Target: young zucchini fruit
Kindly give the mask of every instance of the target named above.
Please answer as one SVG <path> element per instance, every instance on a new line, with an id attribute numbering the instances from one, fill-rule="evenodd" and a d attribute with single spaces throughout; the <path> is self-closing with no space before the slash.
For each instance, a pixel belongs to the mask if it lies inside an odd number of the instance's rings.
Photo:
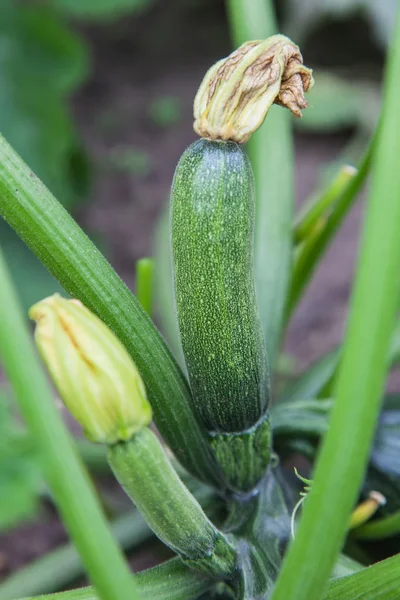
<path id="1" fill-rule="evenodd" d="M 176 169 L 171 196 L 171 232 L 176 310 L 182 346 L 191 388 L 195 411 L 208 432 L 211 445 L 222 469 L 228 486 L 234 491 L 245 492 L 253 489 L 264 475 L 271 454 L 271 440 L 268 414 L 269 390 L 267 356 L 256 299 L 253 248 L 255 208 L 253 172 L 249 161 L 240 146 L 262 122 L 272 102 L 288 105 L 297 115 L 306 104 L 303 93 L 294 94 L 297 85 L 303 91 L 312 85 L 311 73 L 303 66 L 299 49 L 284 36 L 274 36 L 263 42 L 249 42 L 211 68 L 200 87 L 194 103 L 195 129 L 203 138 L 191 145 L 183 154 Z"/>
<path id="2" fill-rule="evenodd" d="M 190 146 L 183 155 L 177 167 L 172 188 L 172 241 L 176 304 L 181 340 L 196 410 L 210 435 L 210 440 L 230 485 L 238 489 L 251 488 L 263 472 L 269 457 L 269 427 L 265 418 L 269 395 L 267 357 L 256 300 L 253 269 L 254 195 L 253 175 L 248 158 L 236 142 L 213 141 L 201 139 Z M 254 473 L 248 458 L 254 454 L 261 472 Z M 255 443 L 257 452 L 251 448 Z"/>

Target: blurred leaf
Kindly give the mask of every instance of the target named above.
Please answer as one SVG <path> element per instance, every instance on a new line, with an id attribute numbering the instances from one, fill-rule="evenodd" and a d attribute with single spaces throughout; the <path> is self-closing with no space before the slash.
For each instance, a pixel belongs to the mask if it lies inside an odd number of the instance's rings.
<path id="1" fill-rule="evenodd" d="M 313 131 L 322 131 L 328 133 L 341 129 L 359 126 L 367 130 L 369 134 L 373 131 L 378 118 L 381 104 L 381 95 L 380 86 L 372 82 L 346 79 L 325 71 L 314 70 L 314 76 L 316 84 L 308 94 L 309 110 L 304 111 L 302 119 L 296 120 L 295 124 L 298 128 Z"/>
<path id="2" fill-rule="evenodd" d="M 388 396 L 385 401 L 385 407 L 381 414 L 371 458 L 371 462 L 376 468 L 385 473 L 399 478 L 399 486 L 400 484 L 400 396 Z"/>
<path id="3" fill-rule="evenodd" d="M 156 125 L 162 128 L 171 127 L 180 121 L 182 116 L 182 110 L 179 98 L 172 96 L 160 96 L 151 102 L 149 109 L 149 116 Z"/>
<path id="4" fill-rule="evenodd" d="M 326 596 L 324 596 L 325 600 L 397 600 L 399 597 L 399 582 L 400 554 L 391 558 L 386 559 L 356 573 L 336 579 L 330 582 Z"/>
<path id="5" fill-rule="evenodd" d="M 306 400 L 321 397 L 327 397 L 326 391 L 330 386 L 332 382 L 339 363 L 340 353 L 340 347 L 322 356 L 303 372 L 298 377 L 295 381 L 286 386 L 279 398 L 279 402 L 293 402 L 297 400 Z M 397 321 L 393 330 L 388 356 L 388 360 L 390 367 L 396 366 L 400 361 L 400 320 Z"/>
<path id="6" fill-rule="evenodd" d="M 132 147 L 117 147 L 110 152 L 107 158 L 107 166 L 112 169 L 118 171 L 132 174 L 143 177 L 149 173 L 151 169 L 151 160 L 148 153 L 139 149 Z"/>
<path id="7" fill-rule="evenodd" d="M 297 358 L 293 355 L 285 352 L 281 352 L 278 356 L 276 362 L 275 369 L 276 373 L 281 376 L 288 377 L 292 377 L 296 374 L 297 366 Z"/>
<path id="8" fill-rule="evenodd" d="M 324 219 L 317 228 L 313 229 L 301 246 L 296 254 L 292 275 L 291 288 L 287 299 L 286 316 L 287 321 L 294 311 L 305 291 L 317 266 L 332 242 L 337 232 L 357 198 L 360 190 L 365 181 L 371 167 L 373 151 L 377 136 L 375 135 L 368 146 L 353 177 L 348 180 L 338 197 L 329 214 Z"/>
<path id="9" fill-rule="evenodd" d="M 274 446 L 280 454 L 287 455 L 294 452 L 303 454 L 310 460 L 314 459 L 321 437 L 328 431 L 330 411 L 333 401 L 316 399 L 301 400 L 295 397 L 294 401 L 279 402 L 271 408 L 271 421 L 274 438 Z M 380 512 L 387 513 L 397 509 L 400 505 L 400 396 L 387 396 L 384 401 L 375 436 L 364 491 L 378 490 L 387 498 L 387 504 Z"/>
<path id="10" fill-rule="evenodd" d="M 66 28 L 53 12 L 42 6 L 20 6 L 7 0 L 0 4 L 0 131 L 36 173 L 67 207 L 71 207 L 77 200 L 87 194 L 89 177 L 87 160 L 79 144 L 66 101 L 88 72 L 88 62 L 86 50 L 78 38 Z M 1 223 L 1 244 L 12 266 L 12 272 L 25 308 L 44 295 L 56 291 L 59 287 L 48 273 L 5 224 Z"/>
<path id="11" fill-rule="evenodd" d="M 52 294 L 57 292 L 65 294 L 63 289 L 57 281 L 47 270 L 31 251 L 25 245 L 11 228 L 2 220 L 0 220 L 0 234 L 1 246 L 12 274 L 14 283 L 21 292 L 21 300 L 23 308 L 26 312 L 34 303 Z"/>
<path id="12" fill-rule="evenodd" d="M 22 520 L 31 517 L 38 508 L 38 496 L 41 480 L 38 458 L 35 452 L 32 440 L 18 424 L 12 412 L 10 399 L 2 388 L 0 394 L 0 487 L 1 491 L 0 498 L 0 530 L 12 527 Z"/>
<path id="13" fill-rule="evenodd" d="M 313 438 L 317 441 L 324 435 L 328 428 L 330 411 L 332 404 L 332 400 L 295 400 L 294 402 L 278 403 L 273 406 L 271 410 L 271 422 L 275 440 L 277 440 L 281 437 L 305 437 L 306 439 Z"/>
<path id="14" fill-rule="evenodd" d="M 146 8 L 153 0 L 52 0 L 53 6 L 66 14 L 75 18 L 92 19 L 104 19 L 115 16 L 116 17 L 120 16 L 124 13 L 138 10 Z"/>
<path id="15" fill-rule="evenodd" d="M 87 53 L 79 39 L 65 28 L 59 19 L 50 11 L 42 7 L 18 7 L 7 4 L 0 6 L 0 129 L 2 133 L 32 169 L 64 204 L 71 205 L 76 199 L 76 189 L 81 187 L 84 177 L 82 171 L 85 169 L 75 131 L 68 111 L 67 100 L 70 95 L 82 81 L 88 70 Z M 76 174 L 81 183 L 77 185 L 75 178 Z"/>
<path id="16" fill-rule="evenodd" d="M 340 128 L 344 128 L 353 126 L 359 121 L 360 109 L 359 103 L 361 94 L 356 84 L 325 72 L 314 72 L 314 77 L 317 84 L 309 93 L 307 97 L 309 104 L 309 110 L 304 111 L 302 119 L 296 121 L 296 125 L 300 128 L 305 128 L 311 130 L 330 132 Z"/>
<path id="17" fill-rule="evenodd" d="M 298 377 L 296 381 L 287 386 L 284 390 L 281 397 L 279 398 L 279 402 L 293 402 L 299 400 L 304 400 L 316 398 L 324 387 L 329 381 L 334 373 L 339 361 L 339 350 L 334 350 L 323 356 L 314 363 L 304 372 Z"/>
<path id="18" fill-rule="evenodd" d="M 377 490 L 385 496 L 386 500 L 386 505 L 382 508 L 380 512 L 386 515 L 398 510 L 400 506 L 400 396 L 386 396 L 384 403 L 384 409 L 381 413 L 379 420 L 364 488 L 366 493 L 372 490 Z"/>
<path id="19" fill-rule="evenodd" d="M 390 349 L 390 360 L 392 367 L 400 363 L 400 319 L 397 323 L 393 332 Z"/>

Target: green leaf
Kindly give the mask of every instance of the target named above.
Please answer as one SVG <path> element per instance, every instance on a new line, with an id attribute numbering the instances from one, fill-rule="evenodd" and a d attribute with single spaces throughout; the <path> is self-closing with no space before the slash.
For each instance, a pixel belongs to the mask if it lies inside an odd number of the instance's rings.
<path id="1" fill-rule="evenodd" d="M 323 356 L 314 363 L 292 383 L 284 389 L 278 402 L 294 402 L 298 400 L 305 400 L 318 397 L 321 391 L 330 380 L 338 365 L 340 356 L 339 350 L 334 350 Z"/>
<path id="2" fill-rule="evenodd" d="M 399 486 L 400 484 L 400 396 L 387 398 L 385 402 L 384 409 L 381 414 L 380 417 L 371 458 L 372 465 L 383 473 L 399 478 Z"/>
<path id="3" fill-rule="evenodd" d="M 0 222 L 0 234 L 1 246 L 11 272 L 14 283 L 19 291 L 21 298 L 21 303 L 25 312 L 35 303 L 45 297 L 57 292 L 62 293 L 62 288 L 54 277 L 50 274 L 36 257 L 25 245 L 11 228 L 2 219 Z"/>
<path id="4" fill-rule="evenodd" d="M 399 582 L 400 554 L 390 558 L 379 562 L 374 565 L 348 576 L 336 579 L 330 582 L 327 593 L 324 597 L 324 600 L 398 600 L 399 596 Z"/>
<path id="5" fill-rule="evenodd" d="M 58 10 L 69 16 L 76 18 L 94 20 L 99 19 L 116 18 L 121 16 L 125 13 L 141 10 L 147 7 L 153 0 L 51 0 L 52 5 Z"/>
<path id="6" fill-rule="evenodd" d="M 0 130 L 37 174 L 67 206 L 76 202 L 76 193 L 81 175 L 74 171 L 74 165 L 78 167 L 78 155 L 80 151 L 75 130 L 69 114 L 67 100 L 88 73 L 88 58 L 86 49 L 79 38 L 67 29 L 57 16 L 45 7 L 20 6 L 6 2 L 0 9 Z"/>
<path id="7" fill-rule="evenodd" d="M 151 169 L 151 157 L 147 152 L 134 147 L 125 146 L 119 146 L 110 151 L 110 152 L 102 166 L 106 169 L 113 170 L 124 173 L 129 173 L 141 177 L 148 175 Z"/>
<path id="8" fill-rule="evenodd" d="M 204 592 L 210 589 L 215 583 L 199 573 L 186 567 L 179 559 L 173 559 L 165 563 L 137 574 L 135 577 L 140 594 L 141 600 L 195 600 Z M 60 593 L 23 599 L 25 600 L 97 600 L 98 597 L 93 587 L 87 587 L 74 590 L 65 591 Z"/>
<path id="9" fill-rule="evenodd" d="M 284 403 L 279 401 L 271 408 L 271 421 L 274 437 L 274 445 L 280 454 L 286 455 L 295 448 L 301 454 L 303 453 L 298 444 L 305 443 L 306 457 L 314 459 L 320 440 L 328 431 L 330 415 L 333 404 L 332 400 L 311 399 L 307 400 L 296 399 Z M 400 495 L 400 396 L 385 397 L 374 439 L 367 478 L 364 487 L 366 491 L 375 489 L 381 492 L 388 500 L 387 505 L 383 509 L 385 513 L 397 508 Z"/>
<path id="10" fill-rule="evenodd" d="M 179 98 L 172 96 L 160 96 L 151 102 L 149 109 L 149 115 L 155 125 L 161 128 L 167 128 L 177 124 L 182 119 L 182 110 Z"/>
<path id="11" fill-rule="evenodd" d="M 362 94 L 362 90 L 352 82 L 326 72 L 317 71 L 313 73 L 316 84 L 306 97 L 310 106 L 310 110 L 304 111 L 302 119 L 296 122 L 296 126 L 301 129 L 306 129 L 312 131 L 319 131 L 330 132 L 338 129 L 351 127 L 357 124 L 360 118 L 360 103 Z"/>
<path id="12" fill-rule="evenodd" d="M 36 451 L 34 442 L 18 424 L 13 411 L 10 396 L 4 389 L 0 389 L 0 487 L 1 491 L 0 498 L 0 530 L 11 528 L 23 520 L 32 517 L 38 508 L 38 500 L 41 483 L 41 470 L 38 455 Z"/>
<path id="13" fill-rule="evenodd" d="M 18 3 L 3 1 L 0 7 L 0 130 L 35 171 L 58 196 L 65 205 L 70 207 L 87 193 L 88 181 L 88 166 L 69 113 L 68 99 L 87 74 L 88 70 L 88 59 L 86 49 L 78 37 L 67 29 L 57 16 L 45 6 L 23 6 Z M 1 224 L 0 237 L 5 254 L 12 264 L 14 279 L 25 307 L 38 300 L 40 295 L 58 290 L 55 281 L 7 227 Z"/>
<path id="14" fill-rule="evenodd" d="M 314 439 L 317 441 L 325 434 L 329 426 L 329 419 L 332 402 L 331 400 L 317 400 L 299 400 L 288 402 L 275 404 L 271 409 L 271 422 L 275 440 L 281 437 L 304 437 Z"/>

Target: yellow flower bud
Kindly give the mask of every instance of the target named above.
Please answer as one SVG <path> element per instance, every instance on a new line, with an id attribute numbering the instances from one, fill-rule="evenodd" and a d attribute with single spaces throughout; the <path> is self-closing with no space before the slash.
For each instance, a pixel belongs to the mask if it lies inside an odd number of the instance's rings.
<path id="1" fill-rule="evenodd" d="M 219 61 L 207 72 L 199 89 L 194 102 L 194 129 L 199 136 L 215 140 L 231 140 L 240 143 L 246 142 L 254 131 L 258 129 L 263 122 L 269 109 L 273 103 L 289 108 L 294 115 L 301 117 L 301 109 L 308 106 L 303 94 L 313 86 L 312 71 L 303 65 L 303 59 L 298 47 L 288 38 L 282 35 L 275 35 L 263 40 L 246 42 L 226 58 Z"/>
<path id="2" fill-rule="evenodd" d="M 38 349 L 65 404 L 75 418 L 82 426 L 87 437 L 94 442 L 110 444 L 120 441 L 128 440 L 151 421 L 152 413 L 143 382 L 137 368 L 124 347 L 104 323 L 77 300 L 67 300 L 56 294 L 32 306 L 28 314 L 36 323 L 35 339 Z"/>

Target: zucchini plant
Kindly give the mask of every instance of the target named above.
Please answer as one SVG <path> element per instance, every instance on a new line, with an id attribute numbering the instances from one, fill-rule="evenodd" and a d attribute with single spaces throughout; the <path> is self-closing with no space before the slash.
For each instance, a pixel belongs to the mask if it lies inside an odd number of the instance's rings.
<path id="1" fill-rule="evenodd" d="M 301 117 L 313 79 L 296 44 L 283 35 L 245 42 L 207 72 L 194 102 L 194 129 L 200 137 L 183 154 L 173 178 L 170 206 L 170 249 L 177 328 L 185 368 L 181 368 L 151 320 L 152 266 L 147 260 L 138 265 L 138 301 L 69 215 L 6 142 L 0 137 L 0 213 L 74 299 L 56 294 L 32 306 L 29 316 L 36 322 L 35 343 L 60 396 L 91 442 L 105 445 L 109 467 L 137 509 L 128 519 L 133 546 L 156 535 L 175 555 L 161 565 L 132 576 L 56 406 L 23 317 L 4 260 L 0 257 L 0 306 L 5 317 L 0 322 L 0 356 L 42 460 L 47 482 L 93 587 L 62 592 L 58 600 L 99 599 L 203 600 L 210 598 L 241 600 L 321 600 L 398 597 L 400 472 L 396 463 L 399 434 L 399 400 L 392 396 L 380 407 L 386 372 L 400 357 L 399 325 L 395 325 L 399 294 L 400 239 L 396 231 L 400 216 L 400 172 L 395 163 L 400 152 L 400 118 L 397 108 L 397 74 L 400 69 L 400 27 L 399 23 L 386 75 L 386 96 L 379 129 L 358 170 L 345 168 L 296 222 L 290 214 L 289 185 L 276 185 L 280 178 L 274 148 L 290 161 L 286 120 L 271 114 L 260 132 L 256 133 L 274 103 Z M 372 164 L 373 181 L 344 347 L 325 356 L 279 394 L 270 375 L 285 326 L 317 262 L 348 211 Z M 58 590 L 67 580 L 53 572 L 73 563 L 75 576 L 79 571 L 72 547 L 40 560 L 0 585 L 0 600 L 10 600 Z M 273 30 L 270 5 L 258 1 L 251 4 L 234 1 L 228 4 L 236 39 L 247 33 L 243 22 Z M 288 286 L 290 270 L 285 252 L 260 262 L 261 250 L 295 247 L 292 285 Z M 393 537 L 394 545 L 379 563 L 367 540 Z M 294 454 L 306 457 L 309 467 L 295 477 L 287 462 Z M 125 521 L 112 529 L 127 547 Z M 241 144 L 249 141 L 256 174 Z M 258 223 L 261 219 L 273 237 L 264 240 Z M 269 139 L 268 121 L 282 138 Z M 267 278 L 259 272 L 271 265 Z M 172 318 L 164 310 L 163 321 Z M 150 427 L 153 419 L 159 435 Z"/>

